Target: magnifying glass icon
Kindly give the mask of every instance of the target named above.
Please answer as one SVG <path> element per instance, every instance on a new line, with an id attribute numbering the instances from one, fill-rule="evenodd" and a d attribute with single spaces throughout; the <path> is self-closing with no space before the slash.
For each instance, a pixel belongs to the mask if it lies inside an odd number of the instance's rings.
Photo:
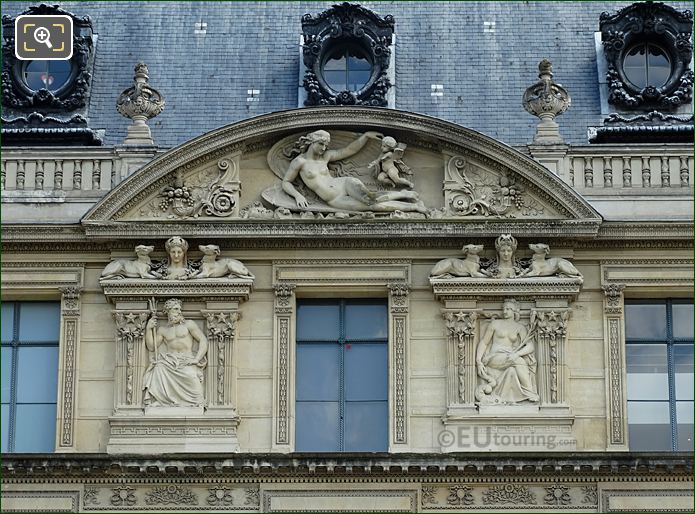
<path id="1" fill-rule="evenodd" d="M 50 49 L 54 48 L 53 47 L 50 41 L 50 32 L 47 28 L 43 27 L 38 27 L 34 32 L 34 39 L 40 44 L 44 44 Z"/>

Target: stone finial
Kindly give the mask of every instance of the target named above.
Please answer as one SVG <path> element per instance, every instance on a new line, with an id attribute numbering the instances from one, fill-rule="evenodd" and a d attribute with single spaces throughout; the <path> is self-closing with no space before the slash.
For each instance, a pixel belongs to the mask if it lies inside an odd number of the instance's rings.
<path id="1" fill-rule="evenodd" d="M 535 144 L 563 144 L 558 124 L 554 121 L 555 117 L 565 112 L 569 107 L 571 103 L 570 95 L 563 87 L 552 80 L 552 63 L 545 58 L 539 64 L 539 75 L 540 81 L 526 89 L 522 100 L 522 104 L 526 111 L 540 119 L 534 139 Z"/>
<path id="2" fill-rule="evenodd" d="M 117 109 L 120 114 L 134 121 L 128 128 L 127 135 L 124 141 L 125 145 L 155 145 L 146 121 L 160 114 L 165 106 L 164 98 L 159 92 L 148 84 L 148 66 L 140 61 L 135 67 L 134 86 L 129 88 L 122 92 L 117 101 Z"/>

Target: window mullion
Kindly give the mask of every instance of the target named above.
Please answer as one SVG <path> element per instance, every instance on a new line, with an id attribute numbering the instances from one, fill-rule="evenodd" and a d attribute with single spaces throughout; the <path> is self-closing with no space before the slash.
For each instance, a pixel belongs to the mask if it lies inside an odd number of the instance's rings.
<path id="1" fill-rule="evenodd" d="M 10 388 L 10 395 L 8 429 L 8 452 L 14 452 L 15 448 L 15 441 L 17 393 L 17 389 L 16 385 L 17 381 L 18 359 L 19 334 L 20 307 L 20 303 L 16 302 L 14 306 L 13 318 L 14 318 L 13 326 L 12 345 L 11 381 Z"/>
<path id="2" fill-rule="evenodd" d="M 677 450 L 677 440 L 678 442 L 677 425 L 676 398 L 675 381 L 675 362 L 674 351 L 673 330 L 672 303 L 670 299 L 666 303 L 667 329 L 667 353 L 668 375 L 669 399 L 669 409 L 671 429 L 672 446 L 672 450 Z"/>

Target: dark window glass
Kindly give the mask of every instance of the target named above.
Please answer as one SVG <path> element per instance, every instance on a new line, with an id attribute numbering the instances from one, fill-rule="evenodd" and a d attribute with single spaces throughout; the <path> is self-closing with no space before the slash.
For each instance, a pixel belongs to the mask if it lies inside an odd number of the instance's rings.
<path id="1" fill-rule="evenodd" d="M 626 303 L 625 308 L 626 338 L 631 339 L 664 339 L 666 336 L 666 302 L 658 302 L 650 304 L 641 303 L 637 304 Z"/>
<path id="2" fill-rule="evenodd" d="M 54 61 L 38 60 L 28 62 L 24 71 L 24 77 L 26 84 L 31 90 L 36 91 L 44 89 L 54 92 L 58 90 L 67 83 L 71 73 L 71 65 L 70 61 L 58 60 Z"/>
<path id="3" fill-rule="evenodd" d="M 295 446 L 297 451 L 318 452 L 341 451 L 388 451 L 388 355 L 387 332 L 388 314 L 386 301 L 362 300 L 325 300 L 321 301 L 299 301 L 297 308 L 296 393 L 296 429 Z M 312 319 L 320 318 L 320 324 L 312 326 Z"/>
<path id="4" fill-rule="evenodd" d="M 673 309 L 673 333 L 675 338 L 682 338 L 693 339 L 694 333 L 694 317 L 693 304 L 674 303 L 672 307 Z"/>
<path id="5" fill-rule="evenodd" d="M 325 82 L 335 91 L 358 91 L 364 87 L 369 81 L 372 70 L 372 65 L 363 52 L 357 48 L 340 46 L 331 52 L 323 67 L 323 74 Z"/>
<path id="6" fill-rule="evenodd" d="M 629 427 L 630 449 L 634 451 L 663 451 L 668 450 L 693 451 L 693 358 L 692 319 L 693 305 L 680 300 L 629 301 L 625 303 L 628 418 Z"/>
<path id="7" fill-rule="evenodd" d="M 648 86 L 660 87 L 666 84 L 671 74 L 671 64 L 667 53 L 659 47 L 650 43 L 642 43 L 630 49 L 625 56 L 623 63 L 623 69 L 626 77 L 634 86 L 640 90 Z"/>
<path id="8" fill-rule="evenodd" d="M 53 302 L 7 302 L 2 305 L 3 319 L 2 366 L 2 452 L 51 452 L 54 448 L 58 362 L 58 344 L 60 320 L 60 304 Z M 5 330 L 8 326 L 10 333 L 5 341 Z"/>

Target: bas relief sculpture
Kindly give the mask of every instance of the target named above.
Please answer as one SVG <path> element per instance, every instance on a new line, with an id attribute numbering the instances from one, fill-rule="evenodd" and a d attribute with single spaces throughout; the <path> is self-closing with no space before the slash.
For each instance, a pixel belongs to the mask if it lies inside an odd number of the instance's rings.
<path id="1" fill-rule="evenodd" d="M 412 182 L 401 177 L 400 173 L 408 173 L 401 157 L 406 145 L 398 145 L 394 139 L 375 132 L 366 132 L 343 148 L 329 149 L 331 136 L 326 130 L 317 130 L 299 138 L 294 147 L 285 157 L 292 157 L 286 170 L 277 170 L 278 164 L 270 153 L 268 161 L 274 172 L 282 177 L 281 188 L 272 187 L 263 193 L 263 198 L 273 206 L 294 211 L 333 212 L 337 213 L 370 212 L 393 213 L 397 212 L 429 214 L 429 210 L 420 199 L 417 192 L 406 189 L 391 191 L 370 190 L 358 176 L 331 172 L 331 164 L 342 165 L 344 161 L 358 154 L 370 140 L 382 141 L 381 154 L 377 160 L 371 163 L 379 183 L 412 187 Z"/>
<path id="2" fill-rule="evenodd" d="M 165 302 L 163 311 L 167 314 L 167 324 L 159 328 L 153 300 L 151 307 L 153 314 L 146 324 L 145 343 L 150 356 L 150 364 L 143 377 L 144 403 L 146 407 L 160 407 L 183 406 L 203 407 L 205 403 L 203 391 L 203 370 L 207 364 L 206 357 L 208 346 L 206 337 L 194 321 L 186 320 L 181 311 L 182 305 L 179 299 L 170 299 Z M 197 343 L 197 349 L 194 353 L 194 347 Z"/>
<path id="3" fill-rule="evenodd" d="M 558 257 L 548 257 L 550 250 L 549 245 L 542 243 L 535 243 L 529 244 L 529 248 L 533 253 L 531 259 L 517 259 L 516 254 L 518 246 L 517 240 L 510 234 L 502 234 L 495 241 L 496 259 L 492 261 L 480 257 L 484 246 L 471 244 L 465 245 L 462 250 L 466 259 L 447 258 L 440 261 L 435 265 L 430 273 L 430 279 L 484 278 L 503 279 L 519 279 L 545 277 L 557 277 L 577 279 L 583 283 L 583 276 L 573 264 L 566 259 Z"/>
<path id="4" fill-rule="evenodd" d="M 220 257 L 220 248 L 216 245 L 199 245 L 199 250 L 204 254 L 200 261 L 193 262 L 188 259 L 189 243 L 180 236 L 173 236 L 166 241 L 165 246 L 167 257 L 163 262 L 153 262 L 149 256 L 154 249 L 153 246 L 137 245 L 135 251 L 137 256 L 136 260 L 117 259 L 107 264 L 101 275 L 101 280 L 136 279 L 172 280 L 213 279 L 254 279 L 254 275 L 249 272 L 245 265 L 236 259 Z"/>
<path id="5" fill-rule="evenodd" d="M 515 299 L 506 299 L 503 305 L 503 318 L 491 320 L 476 347 L 476 358 L 477 374 L 483 381 L 476 389 L 475 396 L 480 404 L 504 404 L 535 403 L 540 402 L 536 382 L 536 372 L 537 368 L 535 334 L 532 318 L 530 330 L 520 322 L 520 307 Z"/>

